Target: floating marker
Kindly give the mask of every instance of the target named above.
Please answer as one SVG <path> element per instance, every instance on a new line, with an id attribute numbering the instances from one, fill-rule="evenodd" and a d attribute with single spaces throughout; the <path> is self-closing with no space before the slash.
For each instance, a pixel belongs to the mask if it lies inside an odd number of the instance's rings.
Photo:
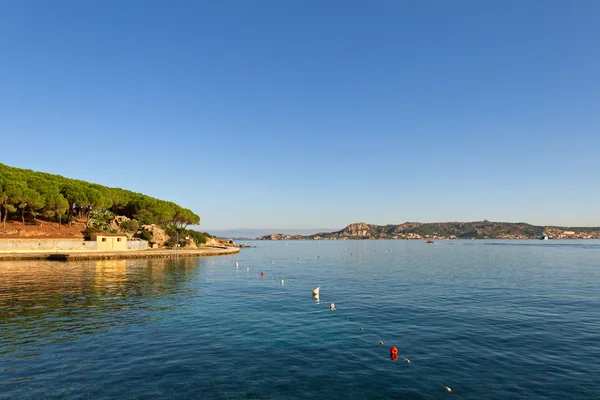
<path id="1" fill-rule="evenodd" d="M 335 311 L 336 310 L 335 305 L 334 303 L 331 303 L 330 308 L 331 311 Z"/>
<path id="2" fill-rule="evenodd" d="M 264 272 L 260 272 L 262 273 L 259 275 L 264 276 Z"/>
<path id="3" fill-rule="evenodd" d="M 445 390 L 446 388 L 447 392 L 452 392 L 452 389 L 450 387 L 446 386 L 445 385 Z"/>
<path id="4" fill-rule="evenodd" d="M 246 267 L 246 271 L 249 271 L 251 269 L 248 267 Z"/>
<path id="5" fill-rule="evenodd" d="M 235 264 L 236 268 L 239 267 L 239 262 L 235 261 L 237 262 Z"/>
<path id="6" fill-rule="evenodd" d="M 405 361 L 408 365 L 409 364 L 411 363 L 409 359 L 405 359 Z"/>
<path id="7" fill-rule="evenodd" d="M 312 294 L 313 296 L 317 296 L 318 297 L 320 293 L 320 286 L 318 286 L 312 290 Z"/>
<path id="8" fill-rule="evenodd" d="M 379 343 L 379 344 L 383 345 L 384 343 L 384 342 L 380 340 Z"/>
<path id="9" fill-rule="evenodd" d="M 361 326 L 360 330 L 364 330 L 363 326 L 362 328 Z"/>
<path id="10" fill-rule="evenodd" d="M 283 285 L 284 285 L 284 280 L 282 280 L 284 279 L 280 280 L 280 284 Z"/>

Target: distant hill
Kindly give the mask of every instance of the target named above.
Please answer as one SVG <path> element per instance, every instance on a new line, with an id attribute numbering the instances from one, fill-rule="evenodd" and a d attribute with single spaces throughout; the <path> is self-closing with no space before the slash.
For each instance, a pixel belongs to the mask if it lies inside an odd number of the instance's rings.
<path id="1" fill-rule="evenodd" d="M 236 239 L 241 240 L 249 240 L 260 236 L 267 235 L 272 232 L 280 232 L 284 231 L 290 235 L 311 235 L 320 232 L 338 230 L 335 228 L 331 229 L 322 227 L 320 228 L 295 228 L 290 229 L 280 228 L 248 228 L 212 230 L 210 229 L 206 229 L 213 235 L 222 238 Z"/>
<path id="2" fill-rule="evenodd" d="M 380 239 L 538 239 L 545 235 L 552 239 L 581 238 L 600 239 L 600 227 L 572 227 L 538 226 L 525 223 L 493 222 L 485 220 L 473 222 L 445 222 L 431 223 L 409 222 L 398 225 L 375 225 L 362 222 L 354 223 L 339 231 L 333 232 L 323 232 L 305 236 L 280 233 L 266 235 L 257 238 L 257 240 L 338 240 L 361 239 L 367 240 Z"/>

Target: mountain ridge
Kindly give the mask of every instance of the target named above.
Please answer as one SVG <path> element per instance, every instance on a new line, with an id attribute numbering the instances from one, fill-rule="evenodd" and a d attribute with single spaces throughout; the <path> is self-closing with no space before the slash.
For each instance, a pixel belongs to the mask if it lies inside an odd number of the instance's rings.
<path id="1" fill-rule="evenodd" d="M 469 222 L 435 222 L 431 223 L 407 222 L 400 224 L 377 225 L 360 222 L 351 223 L 341 230 L 333 232 L 322 232 L 311 235 L 290 235 L 283 233 L 276 233 L 257 237 L 256 240 L 362 240 L 387 239 L 397 240 L 406 239 L 540 239 L 545 235 L 553 239 L 567 239 L 571 238 L 584 239 L 600 239 L 600 227 L 571 227 L 549 226 L 537 226 L 522 222 L 493 222 L 485 220 Z"/>

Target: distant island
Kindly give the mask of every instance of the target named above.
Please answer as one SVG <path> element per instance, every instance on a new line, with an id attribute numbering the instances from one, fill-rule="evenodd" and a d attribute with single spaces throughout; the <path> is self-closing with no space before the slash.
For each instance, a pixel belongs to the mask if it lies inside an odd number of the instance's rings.
<path id="1" fill-rule="evenodd" d="M 280 233 L 266 235 L 256 238 L 256 240 L 386 240 L 429 239 L 541 239 L 545 238 L 554 239 L 600 239 L 600 227 L 575 227 L 537 226 L 525 223 L 493 222 L 485 220 L 473 222 L 445 222 L 431 223 L 409 222 L 397 225 L 378 225 L 368 224 L 364 222 L 352 223 L 342 230 L 334 232 L 323 232 L 310 235 L 291 235 Z"/>

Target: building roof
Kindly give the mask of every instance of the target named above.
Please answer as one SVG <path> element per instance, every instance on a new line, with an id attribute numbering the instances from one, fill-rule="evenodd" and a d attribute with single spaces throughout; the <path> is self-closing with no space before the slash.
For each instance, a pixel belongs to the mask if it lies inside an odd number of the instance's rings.
<path id="1" fill-rule="evenodd" d="M 112 237 L 127 237 L 127 235 L 122 233 L 113 233 L 97 232 L 99 233 L 94 233 L 89 236 L 93 237 L 91 238 L 99 236 Z"/>

